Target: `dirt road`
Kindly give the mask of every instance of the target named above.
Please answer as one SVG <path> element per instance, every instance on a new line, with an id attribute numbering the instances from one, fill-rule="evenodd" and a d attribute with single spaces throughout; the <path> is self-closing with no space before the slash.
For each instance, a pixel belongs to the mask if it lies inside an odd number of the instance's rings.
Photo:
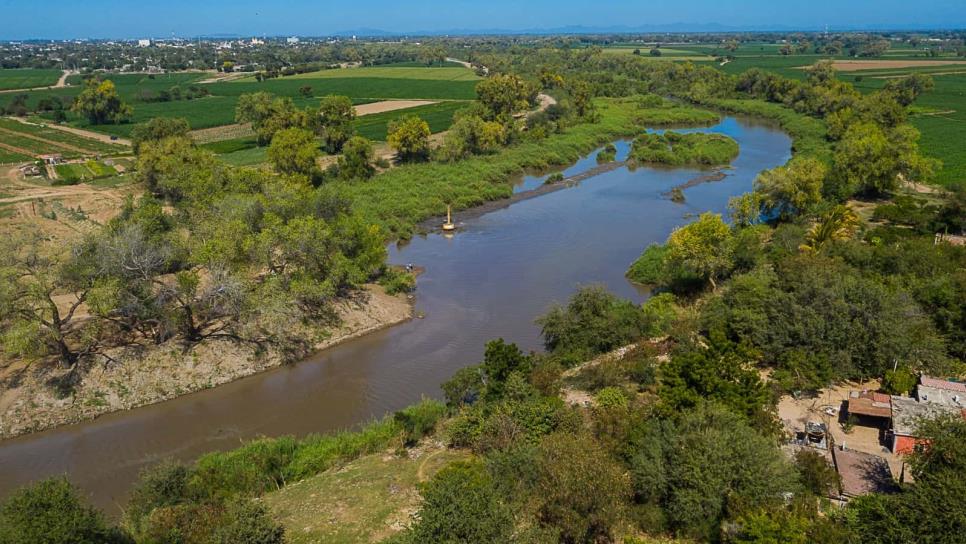
<path id="1" fill-rule="evenodd" d="M 70 75 L 78 73 L 74 71 L 64 70 L 57 82 L 51 86 L 36 87 L 30 88 L 12 89 L 0 90 L 0 94 L 9 93 L 17 93 L 30 91 L 45 90 L 53 88 L 61 88 L 66 87 L 66 80 Z"/>

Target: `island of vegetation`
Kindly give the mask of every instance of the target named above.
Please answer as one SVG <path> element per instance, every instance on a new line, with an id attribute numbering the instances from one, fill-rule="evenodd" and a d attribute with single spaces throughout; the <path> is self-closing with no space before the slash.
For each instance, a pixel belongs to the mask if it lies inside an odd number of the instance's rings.
<path id="1" fill-rule="evenodd" d="M 672 166 L 699 165 L 704 166 L 726 165 L 739 155 L 739 146 L 734 140 L 721 134 L 703 133 L 680 133 L 669 130 L 661 133 L 648 133 L 640 135 L 634 140 L 630 156 L 634 162 L 644 164 L 660 164 Z"/>

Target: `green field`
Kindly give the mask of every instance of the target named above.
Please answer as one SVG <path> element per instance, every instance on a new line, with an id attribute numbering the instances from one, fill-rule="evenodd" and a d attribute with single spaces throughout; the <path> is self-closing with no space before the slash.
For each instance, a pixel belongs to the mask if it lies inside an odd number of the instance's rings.
<path id="1" fill-rule="evenodd" d="M 283 80 L 321 79 L 332 78 L 338 79 L 361 78 L 383 78 L 421 80 L 471 81 L 476 81 L 480 79 L 473 71 L 460 66 L 436 67 L 426 67 L 404 66 L 395 64 L 392 65 L 356 68 L 323 70 L 279 78 Z"/>
<path id="2" fill-rule="evenodd" d="M 21 89 L 55 85 L 63 72 L 57 69 L 2 69 L 0 72 L 0 90 Z"/>
<path id="3" fill-rule="evenodd" d="M 357 133 L 373 141 L 386 141 L 389 121 L 411 114 L 419 116 L 429 124 L 431 132 L 435 133 L 443 131 L 450 127 L 455 112 L 468 106 L 467 102 L 449 101 L 434 104 L 364 116 L 356 119 L 355 124 Z"/>
<path id="4" fill-rule="evenodd" d="M 25 162 L 33 160 L 33 157 L 19 153 L 0 148 L 0 164 L 8 164 Z"/>
<path id="5" fill-rule="evenodd" d="M 54 167 L 59 179 L 57 184 L 74 184 L 104 178 L 112 177 L 117 175 L 117 171 L 112 167 L 98 161 L 89 160 L 83 163 L 61 164 Z"/>
<path id="6" fill-rule="evenodd" d="M 124 146 L 108 144 L 100 141 L 40 125 L 22 123 L 8 118 L 0 118 L 0 129 L 12 131 L 44 139 L 54 144 L 61 143 L 86 150 L 91 154 L 101 154 L 122 153 L 128 150 Z M 62 148 L 55 145 L 50 145 L 51 153 L 61 152 Z M 0 130 L 0 134 L 3 134 L 5 142 L 8 134 Z"/>
<path id="7" fill-rule="evenodd" d="M 137 74 L 116 74 L 108 76 L 115 84 L 122 98 L 134 107 L 133 122 L 117 125 L 88 126 L 86 121 L 71 114 L 70 124 L 124 137 L 128 136 L 135 125 L 156 117 L 182 117 L 187 119 L 193 129 L 207 128 L 234 123 L 234 109 L 241 94 L 263 91 L 292 98 L 300 108 L 318 104 L 319 97 L 332 94 L 349 96 L 356 104 L 386 99 L 418 99 L 469 100 L 475 98 L 475 88 L 478 78 L 473 71 L 460 67 L 425 68 L 391 66 L 382 67 L 330 70 L 289 77 L 271 79 L 261 82 L 250 79 L 204 84 L 197 83 L 210 75 L 201 73 L 184 73 L 151 75 Z M 168 102 L 144 102 L 139 97 L 145 92 L 157 93 L 175 86 L 184 89 L 192 85 L 204 85 L 212 94 L 208 97 Z M 71 87 L 29 92 L 28 106 L 35 107 L 42 97 L 58 97 L 69 102 L 80 91 L 81 76 L 72 76 L 67 80 Z M 301 87 L 310 86 L 313 97 L 305 98 L 301 93 Z M 0 106 L 12 98 L 0 95 Z"/>

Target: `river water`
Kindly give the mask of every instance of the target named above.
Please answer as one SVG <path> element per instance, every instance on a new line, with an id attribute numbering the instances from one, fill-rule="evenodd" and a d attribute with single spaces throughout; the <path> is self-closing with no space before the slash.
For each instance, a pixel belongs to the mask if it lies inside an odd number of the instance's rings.
<path id="1" fill-rule="evenodd" d="M 671 231 L 703 211 L 725 212 L 728 198 L 749 191 L 756 173 L 785 163 L 790 157 L 791 139 L 773 125 L 731 116 L 705 131 L 725 133 L 739 142 L 741 151 L 724 180 L 691 187 L 685 191 L 686 203 L 672 203 L 664 193 L 705 172 L 693 169 L 621 168 L 584 180 L 578 185 L 533 198 L 467 221 L 454 237 L 432 234 L 389 249 L 392 263 L 412 263 L 427 268 L 418 281 L 416 312 L 426 316 L 320 352 L 305 361 L 152 406 L 106 415 L 92 421 L 0 442 L 0 496 L 36 479 L 64 473 L 99 506 L 116 513 L 141 468 L 167 458 L 190 460 L 208 451 L 232 448 L 244 440 L 263 435 L 306 434 L 350 427 L 410 404 L 423 396 L 439 396 L 438 385 L 460 368 L 480 361 L 486 340 L 502 337 L 527 349 L 540 349 L 539 331 L 533 320 L 555 302 L 565 302 L 578 285 L 600 283 L 619 296 L 641 302 L 648 294 L 624 279 L 624 271 L 649 243 L 663 241 Z M 564 171 L 569 176 L 595 167 L 594 152 Z M 528 176 L 518 181 L 518 191 L 538 186 L 547 176 Z M 629 145 L 618 141 L 618 160 L 626 157 Z"/>

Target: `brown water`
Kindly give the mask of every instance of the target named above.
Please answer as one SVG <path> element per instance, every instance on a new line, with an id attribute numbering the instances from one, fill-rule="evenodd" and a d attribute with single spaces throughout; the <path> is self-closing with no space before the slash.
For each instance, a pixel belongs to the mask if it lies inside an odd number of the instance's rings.
<path id="1" fill-rule="evenodd" d="M 152 406 L 107 415 L 92 421 L 0 442 L 0 496 L 41 477 L 66 473 L 98 505 L 116 513 L 140 469 L 165 458 L 190 460 L 208 451 L 228 449 L 258 435 L 306 434 L 350 427 L 410 404 L 425 395 L 439 396 L 438 385 L 461 367 L 480 361 L 486 340 L 502 337 L 527 349 L 540 349 L 539 332 L 533 320 L 555 302 L 564 302 L 579 284 L 601 283 L 620 296 L 641 302 L 647 295 L 624 279 L 625 270 L 649 243 L 663 241 L 672 229 L 704 211 L 724 212 L 729 197 L 749 191 L 757 172 L 785 163 L 790 156 L 790 138 L 772 126 L 730 117 L 709 130 L 728 134 L 739 142 L 742 151 L 724 180 L 686 189 L 686 204 L 674 204 L 661 194 L 703 173 L 693 169 L 619 169 L 585 180 L 580 185 L 528 200 L 468 221 L 454 238 L 432 235 L 389 250 L 391 261 L 427 267 L 419 280 L 416 309 L 426 316 L 326 350 L 302 362 Z M 569 176 L 595 166 L 593 153 L 565 171 Z M 523 189 L 541 184 L 543 177 L 527 177 L 519 185 Z M 619 141 L 619 159 L 626 156 L 628 144 Z"/>

